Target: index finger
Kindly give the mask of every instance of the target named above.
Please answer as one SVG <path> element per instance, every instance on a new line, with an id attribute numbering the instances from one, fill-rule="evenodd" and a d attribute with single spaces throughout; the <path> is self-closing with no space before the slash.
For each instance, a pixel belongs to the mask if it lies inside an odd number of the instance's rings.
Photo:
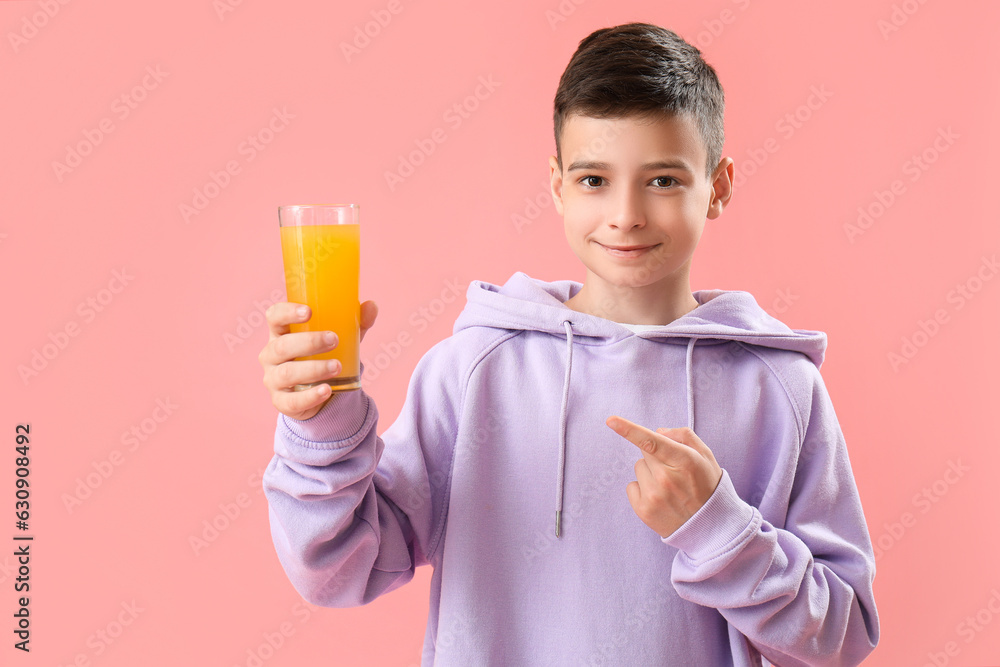
<path id="1" fill-rule="evenodd" d="M 308 305 L 291 302 L 280 302 L 270 305 L 265 314 L 269 326 L 270 340 L 290 332 L 289 324 L 308 321 L 311 317 L 311 312 Z"/>
<path id="2" fill-rule="evenodd" d="M 670 464 L 672 459 L 666 453 L 677 447 L 678 443 L 663 435 L 619 416 L 613 415 L 606 420 L 606 424 L 617 433 L 636 445 L 645 452 L 649 453 L 662 462 Z"/>

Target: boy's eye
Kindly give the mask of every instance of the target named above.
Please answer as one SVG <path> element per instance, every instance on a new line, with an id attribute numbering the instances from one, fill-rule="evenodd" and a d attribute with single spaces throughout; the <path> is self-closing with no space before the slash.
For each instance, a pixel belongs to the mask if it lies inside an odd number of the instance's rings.
<path id="1" fill-rule="evenodd" d="M 591 175 L 582 178 L 581 181 L 586 187 L 595 188 L 600 187 L 604 181 L 603 177 Z M 661 176 L 653 179 L 654 184 L 661 188 L 666 188 L 676 184 L 677 180 L 675 178 L 667 176 Z"/>

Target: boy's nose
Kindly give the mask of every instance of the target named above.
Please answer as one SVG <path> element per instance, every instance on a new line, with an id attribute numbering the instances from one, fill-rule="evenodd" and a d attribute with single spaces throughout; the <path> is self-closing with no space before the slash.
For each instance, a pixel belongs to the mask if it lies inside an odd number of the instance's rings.
<path id="1" fill-rule="evenodd" d="M 608 217 L 608 225 L 626 231 L 635 228 L 644 226 L 645 222 L 644 211 L 639 194 L 629 191 L 623 192 L 612 202 Z"/>

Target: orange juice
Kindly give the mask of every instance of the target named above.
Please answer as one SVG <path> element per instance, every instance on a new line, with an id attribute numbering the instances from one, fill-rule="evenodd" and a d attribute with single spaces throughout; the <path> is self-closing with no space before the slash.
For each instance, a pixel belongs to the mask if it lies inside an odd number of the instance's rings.
<path id="1" fill-rule="evenodd" d="M 330 351 L 297 359 L 338 359 L 342 365 L 341 373 L 327 381 L 335 391 L 360 388 L 359 328 L 360 318 L 360 304 L 358 295 L 360 260 L 360 224 L 331 224 L 319 225 L 285 226 L 280 229 L 288 302 L 307 304 L 312 310 L 311 319 L 304 323 L 290 324 L 290 332 L 331 330 L 338 336 L 338 345 Z"/>

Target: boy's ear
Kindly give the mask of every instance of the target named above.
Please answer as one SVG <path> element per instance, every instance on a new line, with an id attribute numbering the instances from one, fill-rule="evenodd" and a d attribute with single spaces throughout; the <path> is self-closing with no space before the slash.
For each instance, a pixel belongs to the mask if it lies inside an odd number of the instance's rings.
<path id="1" fill-rule="evenodd" d="M 550 182 L 551 192 L 556 209 L 561 217 L 563 214 L 562 187 L 563 183 L 562 174 L 555 156 L 550 156 L 549 160 L 550 172 Z"/>
<path id="2" fill-rule="evenodd" d="M 734 175 L 734 162 L 732 158 L 728 157 L 723 157 L 715 171 L 715 177 L 712 185 L 713 189 L 713 196 L 708 208 L 707 215 L 707 219 L 715 219 L 719 217 L 725 207 L 729 202 L 732 196 Z"/>

